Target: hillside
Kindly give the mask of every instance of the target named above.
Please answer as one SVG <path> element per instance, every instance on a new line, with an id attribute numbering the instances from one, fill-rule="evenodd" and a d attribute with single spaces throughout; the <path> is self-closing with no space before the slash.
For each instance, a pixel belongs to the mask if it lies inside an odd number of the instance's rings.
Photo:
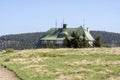
<path id="1" fill-rule="evenodd" d="M 0 39 L 0 49 L 14 48 L 15 49 L 26 49 L 33 48 L 33 47 L 37 42 L 39 39 L 44 33 L 45 32 L 38 32 L 34 33 L 30 33 L 20 34 L 9 35 L 1 36 Z"/>
<path id="2" fill-rule="evenodd" d="M 120 48 L 84 48 L 76 49 L 68 48 L 62 49 L 58 48 L 60 49 L 33 49 L 21 50 L 17 50 L 10 52 L 9 51 L 5 52 L 0 52 L 0 66 L 1 64 L 5 67 L 13 71 L 23 80 L 119 80 L 120 78 Z"/>
<path id="3" fill-rule="evenodd" d="M 1 36 L 0 39 L 0 50 L 3 49 L 11 48 L 18 49 L 28 49 L 33 48 L 36 43 L 37 43 L 39 39 L 45 32 L 36 32 L 38 33 L 33 33 L 19 34 L 9 35 Z M 95 39 L 96 36 L 100 36 L 101 37 L 104 44 L 108 46 L 120 46 L 120 34 L 118 33 L 107 32 L 101 31 L 91 31 L 91 33 Z"/>
<path id="4" fill-rule="evenodd" d="M 120 33 L 107 32 L 103 31 L 91 31 L 91 35 L 92 34 L 94 38 L 98 36 L 100 36 L 104 45 L 110 46 L 114 46 L 112 47 L 116 46 L 120 46 Z"/>

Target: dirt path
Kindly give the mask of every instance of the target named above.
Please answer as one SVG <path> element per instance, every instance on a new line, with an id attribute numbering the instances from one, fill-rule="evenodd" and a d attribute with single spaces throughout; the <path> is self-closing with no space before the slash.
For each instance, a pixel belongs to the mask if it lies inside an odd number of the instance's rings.
<path id="1" fill-rule="evenodd" d="M 16 75 L 12 72 L 5 68 L 0 65 L 0 80 L 20 80 L 20 79 L 16 77 Z"/>

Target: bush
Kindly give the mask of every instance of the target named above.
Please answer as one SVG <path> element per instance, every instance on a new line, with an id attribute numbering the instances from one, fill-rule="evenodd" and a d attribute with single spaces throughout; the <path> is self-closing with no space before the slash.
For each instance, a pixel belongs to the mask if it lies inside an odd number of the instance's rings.
<path id="1" fill-rule="evenodd" d="M 97 47 L 102 47 L 102 43 L 101 36 L 100 38 L 99 36 L 95 38 L 94 46 Z"/>
<path id="2" fill-rule="evenodd" d="M 10 61 L 10 58 L 7 58 L 3 61 L 8 62 Z"/>
<path id="3" fill-rule="evenodd" d="M 14 52 L 14 49 L 10 48 L 8 48 L 7 50 L 6 48 L 6 53 L 9 53 Z"/>
<path id="4" fill-rule="evenodd" d="M 73 31 L 73 33 L 71 35 L 72 38 L 70 39 L 67 38 L 69 37 L 65 37 L 64 42 L 64 47 L 73 48 L 84 48 L 89 47 L 88 41 L 86 40 L 86 36 L 87 35 L 83 34 L 83 38 L 81 39 L 78 33 Z"/>

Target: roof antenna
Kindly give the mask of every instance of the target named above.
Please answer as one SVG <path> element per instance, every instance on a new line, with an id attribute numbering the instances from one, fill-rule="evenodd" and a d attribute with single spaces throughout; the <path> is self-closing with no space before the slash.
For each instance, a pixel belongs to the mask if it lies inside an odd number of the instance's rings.
<path id="1" fill-rule="evenodd" d="M 55 21 L 55 28 L 57 28 L 57 18 Z"/>
<path id="2" fill-rule="evenodd" d="M 64 24 L 64 19 L 63 17 L 63 22 L 61 24 L 62 28 Z"/>
<path id="3" fill-rule="evenodd" d="M 85 18 L 83 18 L 83 27 L 85 27 Z"/>
<path id="4" fill-rule="evenodd" d="M 63 19 L 63 25 L 64 23 L 64 17 Z"/>

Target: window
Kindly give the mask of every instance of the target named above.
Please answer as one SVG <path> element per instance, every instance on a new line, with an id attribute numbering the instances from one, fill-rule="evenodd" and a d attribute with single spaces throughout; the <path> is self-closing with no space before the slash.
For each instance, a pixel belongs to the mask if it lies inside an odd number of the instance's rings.
<path id="1" fill-rule="evenodd" d="M 59 40 L 55 43 L 58 44 L 63 44 L 63 41 L 61 40 Z"/>
<path id="2" fill-rule="evenodd" d="M 53 41 L 51 39 L 50 43 L 53 44 Z"/>

